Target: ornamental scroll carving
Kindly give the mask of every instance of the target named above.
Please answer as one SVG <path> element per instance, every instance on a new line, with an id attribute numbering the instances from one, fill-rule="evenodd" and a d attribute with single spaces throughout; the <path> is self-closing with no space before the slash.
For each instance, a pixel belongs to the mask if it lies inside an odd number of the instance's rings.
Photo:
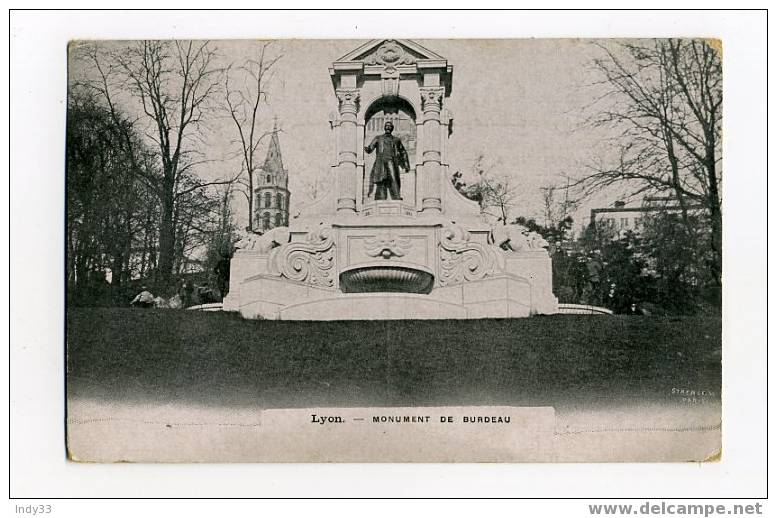
<path id="1" fill-rule="evenodd" d="M 411 242 L 409 238 L 397 236 L 389 232 L 385 232 L 364 241 L 364 249 L 366 254 L 371 257 L 381 256 L 385 259 L 389 259 L 393 256 L 399 257 L 403 257 L 411 247 Z"/>
<path id="2" fill-rule="evenodd" d="M 497 259 L 495 250 L 490 246 L 469 241 L 469 233 L 458 225 L 453 224 L 443 229 L 443 233 L 440 243 L 440 257 L 441 265 L 439 281 L 440 286 L 450 286 L 481 279 L 494 275 L 497 269 Z"/>
<path id="3" fill-rule="evenodd" d="M 372 65 L 380 65 L 386 67 L 387 72 L 393 72 L 397 66 L 401 65 L 412 64 L 416 62 L 416 58 L 410 54 L 399 44 L 393 40 L 387 40 L 377 48 L 375 52 L 367 56 L 364 60 L 365 64 Z"/>
<path id="4" fill-rule="evenodd" d="M 419 88 L 422 101 L 422 108 L 426 113 L 427 111 L 440 112 L 445 91 L 444 87 L 423 87 Z"/>
<path id="5" fill-rule="evenodd" d="M 357 89 L 337 89 L 335 93 L 338 99 L 340 115 L 349 113 L 354 114 L 358 112 L 360 99 L 360 91 Z"/>
<path id="6" fill-rule="evenodd" d="M 334 241 L 331 227 L 320 225 L 308 232 L 308 236 L 304 242 L 291 242 L 272 250 L 269 260 L 269 270 L 271 274 L 301 283 L 321 288 L 333 288 L 335 284 L 335 253 Z"/>

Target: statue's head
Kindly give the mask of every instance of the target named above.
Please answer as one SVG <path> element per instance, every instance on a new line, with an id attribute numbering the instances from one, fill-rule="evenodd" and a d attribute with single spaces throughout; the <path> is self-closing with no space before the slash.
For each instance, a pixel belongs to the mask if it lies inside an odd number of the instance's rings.
<path id="1" fill-rule="evenodd" d="M 393 122 L 387 121 L 384 126 L 384 130 L 386 134 L 390 134 L 393 132 L 394 128 Z"/>

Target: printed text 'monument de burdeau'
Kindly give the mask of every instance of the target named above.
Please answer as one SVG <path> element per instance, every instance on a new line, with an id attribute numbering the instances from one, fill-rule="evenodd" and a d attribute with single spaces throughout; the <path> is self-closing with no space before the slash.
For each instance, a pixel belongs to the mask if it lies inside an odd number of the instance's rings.
<path id="1" fill-rule="evenodd" d="M 390 423 L 394 424 L 413 423 L 423 424 L 436 422 L 443 423 L 454 423 L 459 422 L 469 424 L 509 424 L 511 420 L 510 415 L 496 416 L 461 416 L 457 417 L 442 415 L 433 417 L 429 415 L 373 415 L 369 421 L 378 424 L 386 424 Z M 348 420 L 342 416 L 334 415 L 325 415 L 311 414 L 311 423 L 321 424 L 319 425 L 344 423 Z M 353 418 L 354 421 L 368 421 L 363 418 Z"/>

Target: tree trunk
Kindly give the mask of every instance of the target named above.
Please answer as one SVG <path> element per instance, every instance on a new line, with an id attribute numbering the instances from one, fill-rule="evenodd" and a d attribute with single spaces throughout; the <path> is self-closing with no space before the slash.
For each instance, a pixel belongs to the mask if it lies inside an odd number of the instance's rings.
<path id="1" fill-rule="evenodd" d="M 172 285 L 172 278 L 174 262 L 175 244 L 174 207 L 174 186 L 172 181 L 166 175 L 163 184 L 161 215 L 159 239 L 158 273 L 159 275 L 160 289 L 166 292 Z"/>
<path id="2" fill-rule="evenodd" d="M 111 285 L 115 287 L 120 287 L 124 269 L 124 257 L 122 253 L 117 250 L 117 253 L 114 255 L 111 267 Z"/>
<path id="3" fill-rule="evenodd" d="M 718 287 L 722 285 L 722 219 L 720 203 L 720 196 L 717 177 L 715 156 L 716 138 L 714 123 L 707 131 L 707 141 L 705 153 L 705 166 L 708 178 L 709 188 L 709 206 L 711 222 L 711 245 L 713 257 L 712 267 L 713 279 Z M 714 114 L 711 118 L 714 122 Z"/>
<path id="4" fill-rule="evenodd" d="M 711 268 L 712 269 L 713 279 L 717 286 L 722 286 L 722 217 L 719 198 L 714 162 L 707 166 L 710 179 L 709 199 L 709 206 L 711 222 L 711 246 L 713 257 Z"/>
<path id="5" fill-rule="evenodd" d="M 253 172 L 249 170 L 248 173 L 249 184 L 248 205 L 248 228 L 251 233 L 253 230 L 253 211 L 254 213 L 253 204 L 253 199 L 254 194 L 253 189 Z"/>

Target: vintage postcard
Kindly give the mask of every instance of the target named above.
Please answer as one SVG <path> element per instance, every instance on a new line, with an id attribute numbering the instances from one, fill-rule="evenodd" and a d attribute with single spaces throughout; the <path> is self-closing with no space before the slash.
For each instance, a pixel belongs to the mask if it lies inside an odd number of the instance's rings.
<path id="1" fill-rule="evenodd" d="M 651 462 L 716 461 L 721 454 L 722 118 L 722 41 L 709 39 L 396 39 L 193 40 L 74 41 L 69 44 L 66 154 L 67 447 L 70 460 L 88 462 Z"/>

